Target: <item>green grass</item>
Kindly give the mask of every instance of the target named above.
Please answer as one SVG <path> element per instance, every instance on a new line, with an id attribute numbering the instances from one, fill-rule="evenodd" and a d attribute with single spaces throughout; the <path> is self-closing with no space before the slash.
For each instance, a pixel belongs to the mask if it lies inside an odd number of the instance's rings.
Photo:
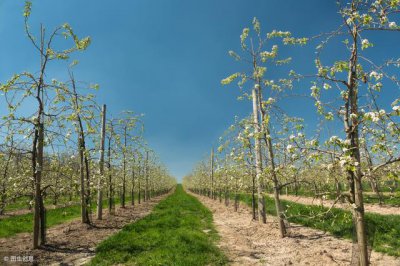
<path id="1" fill-rule="evenodd" d="M 33 232 L 33 213 L 29 213 L 27 214 L 19 215 L 0 219 L 0 238 L 13 236 L 19 233 L 29 232 Z M 75 218 L 80 217 L 81 213 L 80 204 L 76 205 L 47 210 L 47 214 L 46 221 L 47 228 L 66 222 Z M 115 204 L 120 204 L 120 198 L 114 198 Z M 126 200 L 126 206 L 130 205 L 130 196 Z M 107 207 L 106 206 L 107 200 L 103 200 L 103 208 Z M 92 204 L 92 212 L 96 209 L 96 204 Z"/>
<path id="2" fill-rule="evenodd" d="M 26 232 L 33 232 L 33 213 L 28 214 L 14 216 L 7 218 L 0 219 L 0 237 L 10 237 L 16 234 Z M 50 227 L 59 224 L 80 216 L 80 205 L 76 205 L 70 207 L 60 208 L 49 210 L 47 212 L 47 227 Z"/>
<path id="3" fill-rule="evenodd" d="M 382 195 L 383 205 L 387 205 L 396 207 L 400 207 L 400 192 L 395 192 L 397 193 L 390 194 L 386 194 Z M 366 194 L 365 192 L 364 197 L 364 203 L 375 204 L 379 204 L 379 199 L 377 195 L 373 194 Z M 315 193 L 314 192 L 310 190 L 306 190 L 302 188 L 298 190 L 297 195 L 298 196 L 310 197 L 314 197 Z M 328 199 L 334 200 L 336 197 L 335 193 L 332 189 L 330 195 L 328 195 Z M 297 194 L 293 191 L 289 191 L 288 194 L 291 195 L 295 195 Z M 281 194 L 285 196 L 285 193 Z M 269 192 L 272 193 L 272 191 Z"/>
<path id="4" fill-rule="evenodd" d="M 227 263 L 225 255 L 214 245 L 218 236 L 212 224 L 212 213 L 195 198 L 187 194 L 183 191 L 182 186 L 178 185 L 175 192 L 156 206 L 151 214 L 135 223 L 126 226 L 118 233 L 105 240 L 97 247 L 95 258 L 91 261 L 90 265 L 112 265 L 117 264 L 140 265 L 223 265 Z"/>
<path id="5" fill-rule="evenodd" d="M 286 211 L 288 217 L 288 221 L 294 223 L 329 232 L 335 236 L 349 239 L 353 239 L 353 232 L 354 232 L 351 212 L 335 208 L 325 215 L 318 215 L 327 211 L 326 207 L 307 205 L 296 203 L 290 201 L 282 200 L 282 204 Z M 370 213 L 366 213 L 365 218 L 369 239 L 374 250 L 398 257 L 400 256 L 400 215 L 382 215 Z M 276 215 L 274 201 L 271 197 L 266 197 L 266 212 L 271 215 Z M 240 195 L 241 201 L 245 202 L 247 205 L 251 206 L 251 195 Z"/>
<path id="6" fill-rule="evenodd" d="M 396 207 L 400 207 L 400 192 L 395 193 L 397 194 L 391 195 L 384 195 L 382 196 L 383 202 L 384 205 L 388 205 Z M 365 194 L 364 195 L 364 202 L 366 203 L 375 204 L 379 204 L 379 199 L 377 195 Z"/>
<path id="7" fill-rule="evenodd" d="M 13 211 L 23 209 L 28 209 L 28 204 L 31 199 L 27 196 L 23 196 L 18 198 L 14 201 L 12 201 L 6 205 L 5 210 L 5 212 Z M 63 196 L 60 196 L 57 202 L 58 205 L 66 204 L 70 202 L 69 197 L 70 196 L 65 195 L 61 195 Z M 53 197 L 51 196 L 47 196 L 44 200 L 44 202 L 45 206 L 52 205 L 53 205 Z M 74 197 L 71 202 L 78 202 L 80 201 L 79 197 Z"/>
<path id="8" fill-rule="evenodd" d="M 26 196 L 15 199 L 15 201 L 13 201 L 7 204 L 5 208 L 5 212 L 10 211 L 12 211 L 22 209 L 28 209 L 28 202 L 30 201 L 29 197 L 24 197 Z"/>

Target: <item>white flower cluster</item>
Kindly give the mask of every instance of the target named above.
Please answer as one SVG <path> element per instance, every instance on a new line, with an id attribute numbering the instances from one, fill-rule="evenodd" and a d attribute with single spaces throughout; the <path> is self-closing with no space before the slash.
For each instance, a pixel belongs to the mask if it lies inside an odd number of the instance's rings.
<path id="1" fill-rule="evenodd" d="M 362 39 L 361 44 L 362 51 L 363 50 L 367 48 L 374 46 L 372 45 L 374 44 L 370 43 L 368 39 Z"/>
<path id="2" fill-rule="evenodd" d="M 380 112 L 368 112 L 364 114 L 364 118 L 365 120 L 369 120 L 376 123 L 377 122 L 379 122 L 381 118 L 385 115 L 386 115 L 386 114 L 385 110 L 381 109 L 381 110 L 378 111 Z"/>
<path id="3" fill-rule="evenodd" d="M 381 79 L 382 79 L 383 75 L 382 73 L 379 73 L 375 71 L 371 71 L 373 72 L 370 72 L 369 76 L 371 77 L 369 78 L 373 78 L 377 81 Z"/>
<path id="4" fill-rule="evenodd" d="M 319 93 L 320 89 L 315 85 L 314 85 L 310 88 L 311 92 L 311 96 L 315 98 L 319 96 Z"/>
<path id="5" fill-rule="evenodd" d="M 323 88 L 327 90 L 331 88 L 331 85 L 327 83 L 324 83 L 323 86 Z"/>
<path id="6" fill-rule="evenodd" d="M 344 155 L 346 156 L 341 156 L 339 160 L 339 165 L 343 168 L 350 169 L 354 167 L 354 166 L 358 166 L 358 162 L 354 162 L 354 161 L 350 155 Z"/>
<path id="7" fill-rule="evenodd" d="M 333 135 L 335 136 L 330 137 L 329 142 L 333 144 L 338 143 L 339 143 L 339 144 L 343 142 L 343 140 L 337 136 Z"/>
<path id="8" fill-rule="evenodd" d="M 318 140 L 314 140 L 316 139 L 309 141 L 309 145 L 314 146 L 318 146 L 318 142 L 319 144 Z"/>
<path id="9" fill-rule="evenodd" d="M 295 147 L 293 145 L 289 144 L 288 146 L 287 144 L 286 150 L 290 153 L 294 153 L 295 149 Z"/>
<path id="10" fill-rule="evenodd" d="M 273 98 L 272 97 L 268 98 L 268 100 L 264 103 L 268 104 L 272 104 L 276 102 L 277 101 Z"/>
<path id="11" fill-rule="evenodd" d="M 396 129 L 395 124 L 394 122 L 389 122 L 387 126 L 388 130 L 393 131 Z"/>

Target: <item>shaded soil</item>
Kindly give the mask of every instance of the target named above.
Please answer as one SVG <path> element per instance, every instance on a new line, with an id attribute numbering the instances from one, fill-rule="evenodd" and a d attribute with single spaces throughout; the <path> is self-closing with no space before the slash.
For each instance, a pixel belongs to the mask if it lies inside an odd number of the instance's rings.
<path id="1" fill-rule="evenodd" d="M 124 208 L 120 208 L 116 207 L 115 215 L 111 217 L 105 209 L 103 215 L 103 220 L 99 221 L 92 217 L 93 225 L 82 224 L 78 218 L 74 220 L 63 224 L 52 227 L 47 230 L 47 244 L 39 250 L 32 250 L 32 233 L 25 233 L 19 234 L 13 237 L 0 239 L 0 266 L 3 261 L 3 256 L 10 256 L 29 255 L 35 257 L 35 263 L 42 265 L 82 265 L 90 260 L 95 254 L 95 247 L 104 239 L 120 230 L 124 225 L 134 222 L 150 213 L 155 205 L 168 195 L 163 195 L 134 206 L 129 205 Z M 28 265 L 26 262 L 20 265 Z M 9 265 L 18 265 L 15 263 Z"/>
<path id="2" fill-rule="evenodd" d="M 350 265 L 352 260 L 352 250 L 353 246 L 351 242 L 343 239 L 338 239 L 327 233 L 317 230 L 292 224 L 288 230 L 289 236 L 282 239 L 279 236 L 278 226 L 275 217 L 268 216 L 266 225 L 251 220 L 251 209 L 242 203 L 238 212 L 234 212 L 232 206 L 225 207 L 225 205 L 206 197 L 194 195 L 207 207 L 213 212 L 214 223 L 221 237 L 219 245 L 231 261 L 231 265 L 340 265 Z M 380 265 L 389 266 L 400 265 L 400 259 L 376 252 L 372 252 L 371 259 L 371 265 Z"/>
<path id="3" fill-rule="evenodd" d="M 331 200 L 326 200 L 308 197 L 301 196 L 285 195 L 280 195 L 281 200 L 282 199 L 287 200 L 307 205 L 322 205 L 328 207 L 329 207 L 335 202 Z M 396 207 L 392 206 L 375 204 L 364 204 L 364 207 L 366 212 L 375 213 L 383 215 L 400 215 L 400 207 Z M 343 203 L 339 202 L 335 204 L 336 209 L 337 208 L 345 209 L 347 210 L 351 210 L 351 206 L 347 203 Z"/>

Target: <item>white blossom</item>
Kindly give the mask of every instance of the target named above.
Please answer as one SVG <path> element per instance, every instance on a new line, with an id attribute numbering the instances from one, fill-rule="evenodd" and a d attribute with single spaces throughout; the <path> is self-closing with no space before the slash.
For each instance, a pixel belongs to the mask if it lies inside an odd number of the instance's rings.
<path id="1" fill-rule="evenodd" d="M 286 146 L 288 147 L 286 148 L 289 153 L 293 153 L 294 151 L 294 146 L 290 144 Z"/>
<path id="2" fill-rule="evenodd" d="M 396 22 L 390 22 L 389 25 L 390 28 L 396 28 L 397 26 Z"/>
<path id="3" fill-rule="evenodd" d="M 270 97 L 269 99 L 268 97 L 267 103 L 270 104 L 275 102 L 275 99 Z"/>
<path id="4" fill-rule="evenodd" d="M 371 73 L 370 71 L 370 75 L 369 73 L 370 78 L 374 78 L 376 81 L 380 80 L 383 76 L 383 74 L 381 73 L 375 72 L 377 71 L 372 71 Z"/>
<path id="5" fill-rule="evenodd" d="M 395 128 L 395 123 L 393 122 L 389 122 L 387 128 L 390 130 L 394 130 Z"/>
<path id="6" fill-rule="evenodd" d="M 329 142 L 334 143 L 338 140 L 339 140 L 339 137 L 337 136 L 332 136 L 329 140 Z"/>
<path id="7" fill-rule="evenodd" d="M 368 120 L 372 120 L 374 122 L 379 122 L 380 118 L 379 119 L 379 115 L 378 115 L 374 112 L 368 112 L 364 114 L 364 119 Z"/>
<path id="8" fill-rule="evenodd" d="M 363 39 L 362 42 L 363 47 L 364 46 L 368 46 L 370 44 L 368 39 Z"/>
<path id="9" fill-rule="evenodd" d="M 331 85 L 327 84 L 329 83 L 324 83 L 323 86 L 323 88 L 327 90 L 331 88 Z"/>

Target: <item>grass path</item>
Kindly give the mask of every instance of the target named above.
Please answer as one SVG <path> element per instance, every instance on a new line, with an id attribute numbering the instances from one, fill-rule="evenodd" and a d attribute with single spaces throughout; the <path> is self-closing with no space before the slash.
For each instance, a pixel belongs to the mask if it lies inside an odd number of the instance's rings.
<path id="1" fill-rule="evenodd" d="M 212 223 L 212 213 L 194 197 L 184 192 L 182 186 L 178 185 L 175 192 L 156 206 L 151 214 L 140 220 L 123 228 L 120 232 L 103 241 L 97 248 L 95 258 L 91 261 L 91 265 L 112 265 L 117 264 L 140 265 L 225 265 L 227 261 L 225 256 L 215 244 L 218 236 Z"/>

